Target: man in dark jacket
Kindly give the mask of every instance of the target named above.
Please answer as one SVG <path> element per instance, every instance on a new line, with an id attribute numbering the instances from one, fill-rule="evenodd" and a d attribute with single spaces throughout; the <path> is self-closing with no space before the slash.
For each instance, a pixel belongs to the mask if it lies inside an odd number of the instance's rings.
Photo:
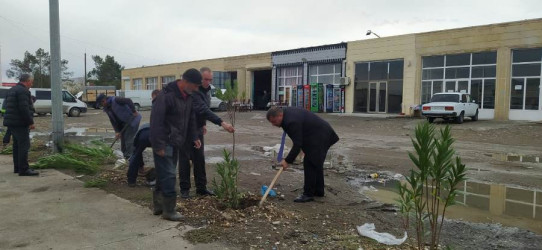
<path id="1" fill-rule="evenodd" d="M 157 182 L 153 193 L 154 215 L 162 214 L 162 218 L 175 221 L 181 219 L 182 215 L 175 211 L 176 203 L 176 192 L 175 188 L 176 180 L 176 168 L 179 150 L 188 141 L 192 141 L 197 149 L 201 146 L 201 142 L 197 139 L 195 114 L 192 108 L 193 102 L 191 93 L 196 91 L 201 82 L 202 77 L 198 70 L 194 69 L 190 69 L 183 73 L 182 79 L 168 84 L 157 97 L 154 102 L 152 107 L 150 129 L 150 138 L 154 156 L 155 168 L 157 172 Z"/>
<path id="2" fill-rule="evenodd" d="M 4 118 L 3 125 L 8 127 L 12 134 L 13 138 L 13 151 L 14 173 L 18 173 L 21 176 L 36 176 L 40 174 L 29 167 L 28 160 L 28 154 L 30 147 L 29 131 L 35 128 L 33 118 L 33 106 L 29 89 L 32 86 L 33 80 L 32 76 L 28 74 L 22 74 L 19 79 L 20 80 L 18 84 L 9 90 L 5 100 L 6 104 L 6 111 Z"/>
<path id="3" fill-rule="evenodd" d="M 179 173 L 181 197 L 186 199 L 190 197 L 189 192 L 191 186 L 190 181 L 190 160 L 191 158 L 194 170 L 194 178 L 196 189 L 196 193 L 200 195 L 214 195 L 214 193 L 206 188 L 207 183 L 205 167 L 204 144 L 204 136 L 207 132 L 206 125 L 206 119 L 217 125 L 221 126 L 228 132 L 233 133 L 234 129 L 232 125 L 224 121 L 210 110 L 211 92 L 210 94 L 211 87 L 210 87 L 213 77 L 211 69 L 207 67 L 204 67 L 199 70 L 202 76 L 202 84 L 192 96 L 194 101 L 193 108 L 196 114 L 197 128 L 197 135 L 201 143 L 201 148 L 194 148 L 192 142 L 190 141 L 181 149 L 181 153 L 179 156 Z"/>
<path id="4" fill-rule="evenodd" d="M 287 169 L 289 164 L 293 162 L 301 150 L 305 153 L 304 162 L 304 193 L 293 201 L 295 202 L 306 202 L 313 201 L 315 196 L 324 197 L 324 183 L 323 166 L 329 148 L 339 140 L 339 138 L 329 123 L 318 116 L 304 109 L 298 108 L 286 108 L 272 107 L 267 113 L 267 119 L 272 125 L 283 128 L 287 135 L 292 139 L 293 145 L 287 157 L 281 161 L 282 169 Z"/>
<path id="5" fill-rule="evenodd" d="M 136 187 L 136 179 L 138 175 L 138 169 L 140 174 L 147 174 L 144 168 L 143 152 L 144 152 L 146 148 L 151 147 L 151 144 L 149 136 L 150 134 L 150 124 L 145 122 L 139 129 L 134 137 L 134 151 L 129 161 L 129 165 L 127 173 L 127 182 L 130 187 Z M 155 89 L 151 94 L 152 101 L 153 103 L 160 91 Z"/>
<path id="6" fill-rule="evenodd" d="M 111 96 L 108 97 L 104 94 L 100 94 L 97 98 L 97 102 L 103 106 L 103 111 L 107 114 L 116 133 L 116 139 L 121 138 L 121 150 L 125 159 L 129 159 L 134 150 L 133 145 L 134 137 L 138 129 L 142 116 L 137 111 L 131 99 L 127 98 Z"/>

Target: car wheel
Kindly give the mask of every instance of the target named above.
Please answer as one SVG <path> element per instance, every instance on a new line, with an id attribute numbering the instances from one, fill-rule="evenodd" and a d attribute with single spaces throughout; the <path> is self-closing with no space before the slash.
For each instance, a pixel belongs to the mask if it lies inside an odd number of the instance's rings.
<path id="1" fill-rule="evenodd" d="M 434 117 L 427 117 L 427 121 L 430 123 L 433 123 L 435 119 Z"/>
<path id="2" fill-rule="evenodd" d="M 136 104 L 134 104 L 136 111 L 140 111 L 141 107 L 137 102 Z"/>
<path id="3" fill-rule="evenodd" d="M 224 111 L 228 108 L 226 108 L 226 104 L 223 102 L 221 102 L 218 107 L 218 110 L 220 111 Z"/>
<path id="4" fill-rule="evenodd" d="M 472 121 L 477 121 L 478 119 L 479 111 L 477 108 L 475 115 L 471 117 Z"/>
<path id="5" fill-rule="evenodd" d="M 79 117 L 81 112 L 80 111 L 78 108 L 74 108 L 70 109 L 70 110 L 68 114 L 68 116 L 73 117 Z"/>
<path id="6" fill-rule="evenodd" d="M 464 112 L 460 112 L 462 113 L 460 115 L 456 117 L 456 123 L 458 124 L 462 124 L 464 120 Z"/>

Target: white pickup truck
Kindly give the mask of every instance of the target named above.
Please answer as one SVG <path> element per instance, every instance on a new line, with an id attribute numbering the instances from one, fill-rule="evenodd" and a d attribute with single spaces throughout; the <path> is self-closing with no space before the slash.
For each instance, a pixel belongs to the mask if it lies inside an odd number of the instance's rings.
<path id="1" fill-rule="evenodd" d="M 422 105 L 422 113 L 427 119 L 429 123 L 433 123 L 435 118 L 442 118 L 446 121 L 453 119 L 459 124 L 463 123 L 465 117 L 470 117 L 472 121 L 478 121 L 478 104 L 476 104 L 474 100 L 471 100 L 470 95 L 465 93 L 451 92 L 447 93 L 438 93 L 432 96 L 430 103 Z"/>

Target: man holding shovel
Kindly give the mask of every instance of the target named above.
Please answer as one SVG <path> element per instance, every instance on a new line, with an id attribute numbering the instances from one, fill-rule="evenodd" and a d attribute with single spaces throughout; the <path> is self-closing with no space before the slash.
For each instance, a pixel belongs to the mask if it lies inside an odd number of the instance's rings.
<path id="1" fill-rule="evenodd" d="M 109 96 L 109 97 L 102 93 L 98 96 L 96 101 L 103 106 L 103 111 L 107 114 L 116 133 L 116 139 L 121 139 L 121 150 L 125 159 L 129 159 L 134 150 L 133 145 L 134 137 L 139 127 L 142 116 L 137 112 L 131 99 L 121 97 Z"/>
<path id="2" fill-rule="evenodd" d="M 326 156 L 329 149 L 332 145 L 339 141 L 339 138 L 329 123 L 318 116 L 304 109 L 291 107 L 286 108 L 272 107 L 267 113 L 267 120 L 273 125 L 277 127 L 282 127 L 285 133 L 290 137 L 293 142 L 292 148 L 286 158 L 281 161 L 281 165 L 283 169 L 287 169 L 297 156 L 302 149 L 305 154 L 304 161 L 304 190 L 303 194 L 296 198 L 293 202 L 309 202 L 314 200 L 314 196 L 323 197 L 325 192 L 324 189 L 324 182 L 323 167 Z"/>

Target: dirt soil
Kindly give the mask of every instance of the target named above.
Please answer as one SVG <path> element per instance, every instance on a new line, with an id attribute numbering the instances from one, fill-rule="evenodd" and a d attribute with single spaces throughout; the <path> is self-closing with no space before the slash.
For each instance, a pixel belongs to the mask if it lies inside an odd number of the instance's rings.
<path id="1" fill-rule="evenodd" d="M 359 236 L 355 228 L 365 223 L 375 223 L 377 231 L 390 233 L 402 238 L 402 217 L 395 206 L 371 200 L 351 180 L 366 179 L 368 174 L 378 173 L 385 179 L 407 174 L 413 166 L 406 153 L 413 150 L 411 140 L 415 126 L 423 119 L 361 117 L 324 114 L 320 115 L 332 125 L 340 137 L 340 141 L 330 151 L 325 167 L 326 195 L 313 202 L 302 204 L 293 203 L 293 199 L 302 192 L 303 178 L 302 165 L 295 165 L 281 175 L 276 185 L 278 196 L 269 199 L 263 207 L 257 207 L 262 185 L 269 185 L 276 171 L 272 169 L 272 155 L 266 155 L 265 147 L 279 145 L 282 130 L 271 126 L 265 119 L 265 111 L 237 113 L 236 156 L 240 163 L 240 188 L 246 195 L 243 208 L 238 210 L 226 209 L 220 206 L 214 198 L 197 197 L 187 200 L 179 200 L 180 211 L 187 218 L 179 225 L 188 224 L 196 228 L 183 236 L 194 242 L 218 242 L 234 248 L 249 249 L 363 249 L 411 249 L 415 243 L 408 241 L 399 246 L 392 247 L 380 244 L 371 239 Z M 533 122 L 465 121 L 465 124 L 450 124 L 455 140 L 455 149 L 469 170 L 467 177 L 471 180 L 525 187 L 535 189 L 542 189 L 542 165 L 500 161 L 491 155 L 514 153 L 542 157 L 542 124 Z M 542 235 L 523 229 L 496 224 L 476 223 L 459 220 L 447 220 L 443 229 L 441 245 L 458 249 L 538 249 L 542 244 Z M 150 206 L 152 192 L 144 183 L 144 178 L 139 178 L 137 187 L 129 188 L 126 183 L 125 169 L 112 170 L 112 166 L 104 166 L 104 170 L 96 177 L 82 176 L 83 180 L 102 178 L 109 180 L 103 189 L 142 205 Z M 65 128 L 92 128 L 82 136 L 70 136 L 71 139 L 83 140 L 103 137 L 108 142 L 112 142 L 113 132 L 103 130 L 111 128 L 105 114 L 97 110 L 90 110 L 80 117 L 65 117 Z M 232 136 L 213 124 L 208 124 L 208 133 L 205 138 L 208 183 L 215 177 L 214 164 L 220 161 L 223 148 L 231 150 Z M 47 132 L 51 130 L 51 116 L 36 117 L 36 132 Z M 153 166 L 150 152 L 145 152 L 147 166 Z M 144 123 L 149 121 L 150 111 L 142 111 Z M 437 129 L 449 124 L 436 122 Z M 226 112 L 217 114 L 226 119 Z M 539 219 L 531 223 L 542 223 Z"/>

